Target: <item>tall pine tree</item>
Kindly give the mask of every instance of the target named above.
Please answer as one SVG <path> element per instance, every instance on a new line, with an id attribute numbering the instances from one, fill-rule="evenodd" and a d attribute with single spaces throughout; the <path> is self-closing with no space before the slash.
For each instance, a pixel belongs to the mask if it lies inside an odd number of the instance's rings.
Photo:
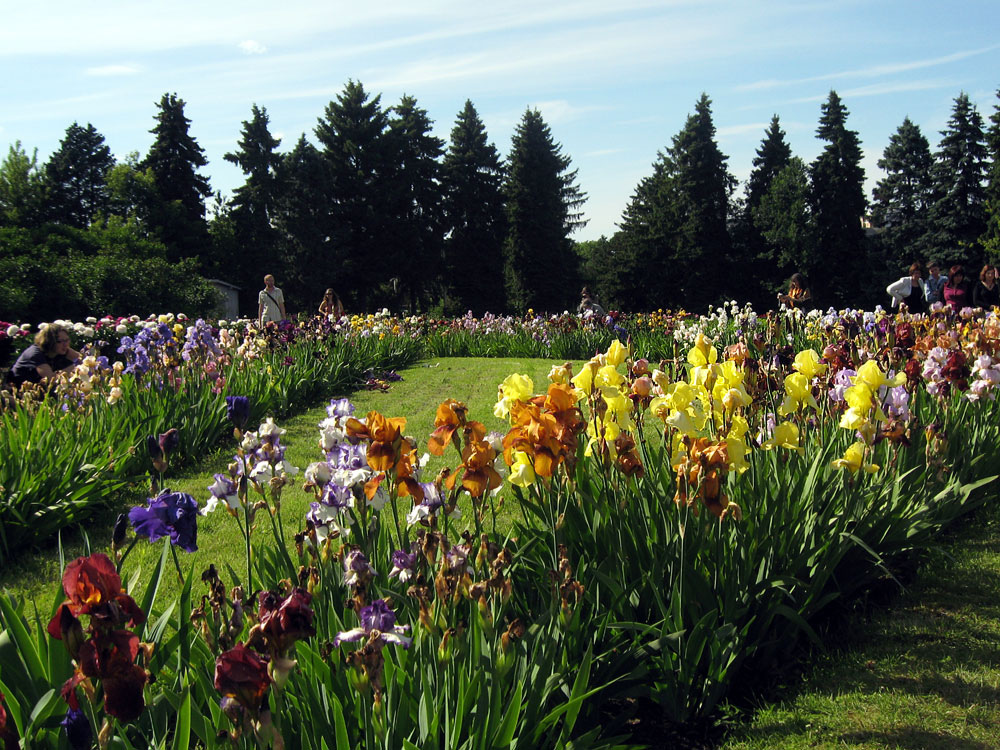
<path id="1" fill-rule="evenodd" d="M 935 256 L 949 261 L 976 264 L 981 259 L 982 251 L 980 240 L 986 229 L 985 189 L 984 182 L 987 172 L 987 154 L 982 118 L 964 91 L 956 99 L 948 126 L 941 132 L 942 136 L 932 169 L 934 189 L 934 201 L 930 213 L 933 249 Z"/>
<path id="2" fill-rule="evenodd" d="M 444 233 L 440 160 L 443 153 L 444 141 L 432 135 L 432 122 L 423 108 L 418 107 L 415 98 L 404 95 L 399 104 L 392 108 L 388 132 L 390 167 L 387 188 L 391 213 L 387 220 L 392 225 L 393 245 L 386 249 L 394 251 L 390 263 L 399 277 L 398 289 L 412 312 L 425 308 L 425 304 L 431 299 L 441 274 Z"/>
<path id="3" fill-rule="evenodd" d="M 640 182 L 623 216 L 622 229 L 623 272 L 627 287 L 629 281 L 636 292 L 632 302 L 636 309 L 683 306 L 693 310 L 699 310 L 736 290 L 729 280 L 730 239 L 727 228 L 729 202 L 735 183 L 726 165 L 727 158 L 716 145 L 710 98 L 703 94 L 680 132 L 673 137 L 671 147 L 657 156 L 652 175 Z"/>
<path id="4" fill-rule="evenodd" d="M 380 219 L 391 213 L 386 177 L 391 168 L 387 138 L 388 118 L 380 103 L 380 95 L 370 98 L 361 83 L 350 80 L 336 100 L 328 104 L 314 131 L 329 167 L 329 223 L 327 234 L 330 238 L 331 251 L 327 256 L 337 274 L 323 283 L 339 288 L 346 302 L 365 308 L 370 303 L 379 307 L 387 303 L 388 289 L 376 289 L 377 282 L 395 275 L 394 270 L 382 260 L 395 240 Z"/>
<path id="5" fill-rule="evenodd" d="M 877 166 L 886 173 L 874 188 L 872 215 L 874 224 L 882 228 L 881 240 L 889 261 L 895 266 L 904 266 L 917 260 L 927 259 L 931 249 L 928 245 L 928 212 L 932 203 L 933 187 L 931 175 L 932 158 L 928 142 L 918 127 L 907 117 L 892 136 Z"/>
<path id="6" fill-rule="evenodd" d="M 276 253 L 278 236 L 273 226 L 276 204 L 281 191 L 279 173 L 282 157 L 277 151 L 281 141 L 270 134 L 267 110 L 252 104 L 252 119 L 243 122 L 237 151 L 224 154 L 224 159 L 238 166 L 246 177 L 245 183 L 235 189 L 230 206 L 230 216 L 233 226 L 234 243 L 239 253 L 239 259 L 215 259 L 231 269 L 233 282 L 242 288 L 244 301 L 250 309 L 255 301 L 261 270 Z"/>
<path id="7" fill-rule="evenodd" d="M 822 105 L 817 137 L 827 144 L 811 166 L 811 208 L 815 226 L 818 257 L 823 259 L 825 273 L 810 280 L 814 296 L 821 305 L 858 302 L 858 283 L 865 277 L 868 263 L 863 222 L 866 206 L 861 146 L 857 132 L 846 127 L 848 111 L 835 91 L 831 91 L 827 101 Z"/>
<path id="8" fill-rule="evenodd" d="M 746 197 L 743 207 L 744 214 L 742 223 L 745 228 L 745 248 L 741 248 L 739 264 L 748 269 L 751 282 L 745 285 L 746 299 L 752 301 L 757 305 L 773 305 L 775 288 L 783 279 L 784 273 L 778 260 L 779 249 L 765 237 L 762 227 L 755 221 L 754 217 L 777 176 L 788 165 L 791 158 L 791 149 L 780 126 L 779 117 L 774 114 L 752 162 L 752 169 L 746 187 Z"/>
<path id="9" fill-rule="evenodd" d="M 275 202 L 275 228 L 278 235 L 279 256 L 286 260 L 285 271 L 289 296 L 312 301 L 307 309 L 312 313 L 326 288 L 333 287 L 346 304 L 348 300 L 342 272 L 331 233 L 329 199 L 331 193 L 329 164 L 320 151 L 302 134 L 293 149 L 283 157 L 280 169 L 280 181 L 283 188 Z"/>
<path id="10" fill-rule="evenodd" d="M 455 123 L 443 166 L 444 203 L 446 227 L 444 282 L 455 313 L 471 310 L 478 315 L 488 311 L 499 312 L 504 309 L 503 250 L 506 222 L 503 198 L 503 165 L 497 149 L 488 140 L 485 127 L 471 101 L 467 100 Z"/>
<path id="11" fill-rule="evenodd" d="M 184 114 L 185 102 L 174 94 L 164 94 L 159 103 L 155 126 L 150 132 L 156 137 L 141 167 L 151 169 L 161 204 L 150 220 L 167 248 L 171 259 L 203 256 L 208 248 L 208 235 L 204 200 L 211 195 L 210 181 L 196 171 L 208 163 L 203 151 L 189 132 L 190 121 Z"/>
<path id="12" fill-rule="evenodd" d="M 998 101 L 990 118 L 991 125 L 987 134 L 987 143 L 991 165 L 988 175 L 986 192 L 987 229 L 983 238 L 983 245 L 991 262 L 996 263 L 1000 260 L 1000 89 L 997 93 Z"/>
<path id="13" fill-rule="evenodd" d="M 52 154 L 44 169 L 48 195 L 46 212 L 49 220 L 80 228 L 87 228 L 97 213 L 106 213 L 109 208 L 108 175 L 116 163 L 103 137 L 89 122 L 85 128 L 74 122 L 67 129 L 58 149 Z"/>
<path id="14" fill-rule="evenodd" d="M 577 298 L 577 258 L 568 235 L 582 224 L 580 209 L 586 198 L 576 184 L 576 170 L 569 171 L 571 159 L 562 154 L 561 145 L 554 141 L 550 129 L 537 110 L 527 109 L 513 136 L 504 190 L 509 231 L 505 244 L 504 274 L 508 305 L 519 313 L 528 309 L 556 311 L 564 309 Z"/>

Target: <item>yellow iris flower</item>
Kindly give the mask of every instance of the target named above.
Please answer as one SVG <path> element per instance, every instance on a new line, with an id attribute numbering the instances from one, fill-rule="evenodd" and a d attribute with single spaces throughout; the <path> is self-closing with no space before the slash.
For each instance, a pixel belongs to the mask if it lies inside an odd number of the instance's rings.
<path id="1" fill-rule="evenodd" d="M 801 453 L 803 449 L 799 444 L 800 435 L 798 427 L 793 422 L 783 422 L 776 426 L 772 438 L 764 442 L 761 446 L 766 450 L 771 450 L 780 447 L 797 451 Z"/>
<path id="2" fill-rule="evenodd" d="M 819 356 L 814 350 L 808 349 L 799 352 L 796 356 L 792 365 L 793 369 L 801 373 L 810 380 L 815 377 L 825 374 L 828 368 L 828 365 L 819 361 Z"/>
<path id="3" fill-rule="evenodd" d="M 509 480 L 512 484 L 524 488 L 529 486 L 536 481 L 536 475 L 534 471 L 532 459 L 528 454 L 522 451 L 515 451 L 513 454 L 513 463 L 510 468 Z"/>
<path id="4" fill-rule="evenodd" d="M 532 379 L 526 375 L 514 373 L 508 376 L 500 386 L 500 398 L 494 408 L 494 415 L 500 419 L 506 419 L 509 415 L 512 404 L 516 402 L 526 402 L 532 397 L 534 388 Z"/>
<path id="5" fill-rule="evenodd" d="M 800 372 L 790 373 L 785 379 L 784 386 L 787 395 L 778 410 L 779 416 L 785 416 L 799 410 L 805 405 L 809 405 L 814 409 L 818 409 L 818 404 L 812 395 L 809 381 L 807 377 Z"/>
<path id="6" fill-rule="evenodd" d="M 846 451 L 842 458 L 834 460 L 831 465 L 836 468 L 847 468 L 853 475 L 862 468 L 867 473 L 875 473 L 881 468 L 876 464 L 864 463 L 864 458 L 866 447 L 864 443 L 860 442 L 854 442 Z"/>
<path id="7" fill-rule="evenodd" d="M 895 387 L 901 385 L 906 382 L 906 376 L 905 372 L 900 372 L 892 379 L 887 378 L 874 360 L 869 360 L 859 367 L 856 376 L 851 380 L 855 385 L 862 383 L 866 385 L 874 392 L 883 386 Z"/>
<path id="8" fill-rule="evenodd" d="M 616 339 L 611 344 L 605 356 L 608 365 L 615 367 L 623 363 L 629 354 L 629 349 L 622 345 L 620 341 Z"/>

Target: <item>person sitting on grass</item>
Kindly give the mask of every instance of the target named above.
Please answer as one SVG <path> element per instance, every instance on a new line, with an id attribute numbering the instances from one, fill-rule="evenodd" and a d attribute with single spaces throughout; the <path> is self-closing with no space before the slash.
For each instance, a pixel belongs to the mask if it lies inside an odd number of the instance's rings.
<path id="1" fill-rule="evenodd" d="M 70 370 L 80 358 L 80 353 L 71 348 L 70 334 L 62 325 L 50 324 L 38 331 L 34 338 L 34 344 L 25 349 L 17 359 L 8 374 L 8 380 L 11 384 L 19 386 L 27 382 L 40 383 L 50 380 L 57 372 Z"/>

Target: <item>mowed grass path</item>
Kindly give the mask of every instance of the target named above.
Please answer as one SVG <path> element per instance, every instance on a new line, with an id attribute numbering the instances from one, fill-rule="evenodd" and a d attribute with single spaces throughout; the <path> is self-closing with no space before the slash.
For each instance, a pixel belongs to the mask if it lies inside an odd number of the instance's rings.
<path id="1" fill-rule="evenodd" d="M 787 688 L 782 702 L 761 709 L 747 725 L 737 728 L 724 750 L 796 750 L 800 748 L 903 748 L 909 750 L 984 750 L 1000 747 L 1000 509 L 990 506 L 941 537 L 939 549 L 931 554 L 906 592 L 889 606 L 845 623 L 840 645 L 818 659 L 799 685 Z"/>

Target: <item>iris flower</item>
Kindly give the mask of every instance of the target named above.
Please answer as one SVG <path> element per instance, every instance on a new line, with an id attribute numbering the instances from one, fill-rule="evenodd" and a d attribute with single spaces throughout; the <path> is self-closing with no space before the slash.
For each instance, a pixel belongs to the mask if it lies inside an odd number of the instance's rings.
<path id="1" fill-rule="evenodd" d="M 772 438 L 764 442 L 761 446 L 766 450 L 770 450 L 779 447 L 797 451 L 801 453 L 803 449 L 799 444 L 799 431 L 797 426 L 791 422 L 783 422 L 776 426 Z"/>
<path id="2" fill-rule="evenodd" d="M 409 626 L 396 625 L 396 615 L 383 599 L 377 599 L 369 605 L 362 608 L 359 617 L 361 623 L 360 627 L 337 633 L 333 641 L 333 646 L 337 647 L 342 643 L 356 642 L 373 635 L 377 641 L 409 648 L 413 639 L 405 635 L 409 630 Z"/>
<path id="3" fill-rule="evenodd" d="M 866 446 L 863 442 L 854 442 L 846 451 L 842 458 L 834 460 L 831 465 L 836 468 L 846 468 L 850 471 L 852 475 L 857 473 L 861 468 L 867 473 L 875 473 L 881 468 L 877 465 L 864 462 Z"/>
<path id="4" fill-rule="evenodd" d="M 164 490 L 161 494 L 148 500 L 148 507 L 133 507 L 129 513 L 129 519 L 137 535 L 147 536 L 151 543 L 165 536 L 169 536 L 172 544 L 191 552 L 196 551 L 198 504 L 192 496 L 186 493 L 174 493 Z"/>

